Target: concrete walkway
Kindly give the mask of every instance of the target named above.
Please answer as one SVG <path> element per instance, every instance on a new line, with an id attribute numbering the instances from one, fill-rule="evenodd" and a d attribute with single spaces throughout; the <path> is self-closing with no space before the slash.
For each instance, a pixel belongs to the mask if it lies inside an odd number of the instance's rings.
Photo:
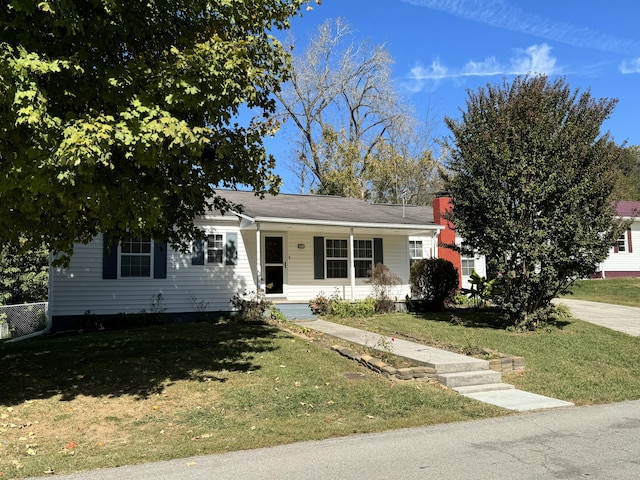
<path id="1" fill-rule="evenodd" d="M 584 321 L 634 336 L 640 336 L 640 308 L 624 306 L 565 298 L 554 300 L 554 303 L 566 305 L 571 311 L 574 316 Z"/>
<path id="2" fill-rule="evenodd" d="M 421 365 L 432 367 L 436 370 L 439 382 L 470 398 L 511 410 L 524 411 L 573 406 L 572 403 L 515 389 L 512 385 L 502 383 L 500 373 L 489 369 L 488 361 L 462 355 L 399 339 L 394 339 L 370 332 L 322 320 L 313 320 L 309 321 L 295 320 L 297 324 L 356 344 L 383 351 L 386 345 L 392 345 L 392 353 Z"/>

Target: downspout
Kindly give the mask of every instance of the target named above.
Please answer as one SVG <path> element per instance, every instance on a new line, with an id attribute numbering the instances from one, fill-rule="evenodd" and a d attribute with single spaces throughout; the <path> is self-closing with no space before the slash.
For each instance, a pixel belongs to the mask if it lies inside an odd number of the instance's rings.
<path id="1" fill-rule="evenodd" d="M 256 292 L 260 292 L 262 288 L 261 260 L 261 237 L 260 224 L 256 222 Z"/>

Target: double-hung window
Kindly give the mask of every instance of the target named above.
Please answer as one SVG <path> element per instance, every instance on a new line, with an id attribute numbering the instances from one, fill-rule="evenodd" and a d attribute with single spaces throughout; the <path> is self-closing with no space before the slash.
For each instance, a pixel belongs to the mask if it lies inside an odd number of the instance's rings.
<path id="1" fill-rule="evenodd" d="M 423 247 L 423 242 L 420 240 L 410 240 L 409 243 L 410 268 L 414 263 L 424 258 Z"/>
<path id="2" fill-rule="evenodd" d="M 224 239 L 223 234 L 215 234 L 207 236 L 207 263 L 222 264 L 224 255 Z"/>
<path id="3" fill-rule="evenodd" d="M 151 273 L 152 245 L 150 237 L 139 238 L 131 237 L 121 242 L 120 269 L 120 277 L 150 277 Z"/>
<path id="4" fill-rule="evenodd" d="M 461 258 L 462 277 L 463 276 L 470 276 L 475 269 L 475 259 L 473 258 Z"/>
<path id="5" fill-rule="evenodd" d="M 369 278 L 369 273 L 373 266 L 373 249 L 372 240 L 354 240 L 354 255 L 355 277 L 358 278 Z"/>
<path id="6" fill-rule="evenodd" d="M 348 251 L 347 246 L 349 242 L 345 239 L 326 239 L 326 278 L 348 278 L 348 267 L 347 263 L 348 255 Z"/>
<path id="7" fill-rule="evenodd" d="M 616 252 L 626 252 L 627 250 L 627 234 L 625 231 L 617 240 L 616 247 L 617 245 Z"/>

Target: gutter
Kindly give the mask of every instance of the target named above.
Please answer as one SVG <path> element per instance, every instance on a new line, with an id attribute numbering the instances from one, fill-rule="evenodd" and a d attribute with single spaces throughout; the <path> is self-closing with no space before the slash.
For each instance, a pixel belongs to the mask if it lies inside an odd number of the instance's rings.
<path id="1" fill-rule="evenodd" d="M 267 223 L 293 224 L 300 225 L 333 226 L 359 228 L 377 228 L 413 230 L 417 229 L 424 230 L 434 230 L 439 231 L 444 229 L 444 226 L 437 224 L 426 225 L 414 224 L 369 223 L 358 223 L 342 221 L 315 220 L 271 217 L 257 217 L 252 219 L 252 223 L 262 222 Z"/>

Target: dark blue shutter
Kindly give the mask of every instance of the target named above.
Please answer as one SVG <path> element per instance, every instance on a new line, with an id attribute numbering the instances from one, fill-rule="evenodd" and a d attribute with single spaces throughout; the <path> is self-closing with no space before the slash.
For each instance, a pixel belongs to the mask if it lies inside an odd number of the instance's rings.
<path id="1" fill-rule="evenodd" d="M 314 279 L 324 279 L 324 252 L 325 254 L 324 245 L 324 237 L 314 237 Z"/>
<path id="2" fill-rule="evenodd" d="M 374 266 L 378 264 L 379 263 L 384 263 L 383 254 L 383 239 L 381 238 L 374 238 L 373 240 L 374 254 Z"/>
<path id="3" fill-rule="evenodd" d="M 108 235 L 104 234 L 103 237 L 103 264 L 102 279 L 117 279 L 117 271 L 118 267 L 117 256 L 118 258 L 117 249 L 117 243 L 110 243 Z"/>
<path id="4" fill-rule="evenodd" d="M 154 277 L 156 279 L 163 279 L 167 278 L 167 243 L 163 241 L 155 241 L 154 239 L 153 246 Z"/>
<path id="5" fill-rule="evenodd" d="M 237 265 L 238 253 L 238 236 L 236 232 L 230 232 L 226 234 L 225 255 L 225 265 Z"/>
<path id="6" fill-rule="evenodd" d="M 204 242 L 201 238 L 193 242 L 193 246 L 191 262 L 192 265 L 204 265 Z"/>

